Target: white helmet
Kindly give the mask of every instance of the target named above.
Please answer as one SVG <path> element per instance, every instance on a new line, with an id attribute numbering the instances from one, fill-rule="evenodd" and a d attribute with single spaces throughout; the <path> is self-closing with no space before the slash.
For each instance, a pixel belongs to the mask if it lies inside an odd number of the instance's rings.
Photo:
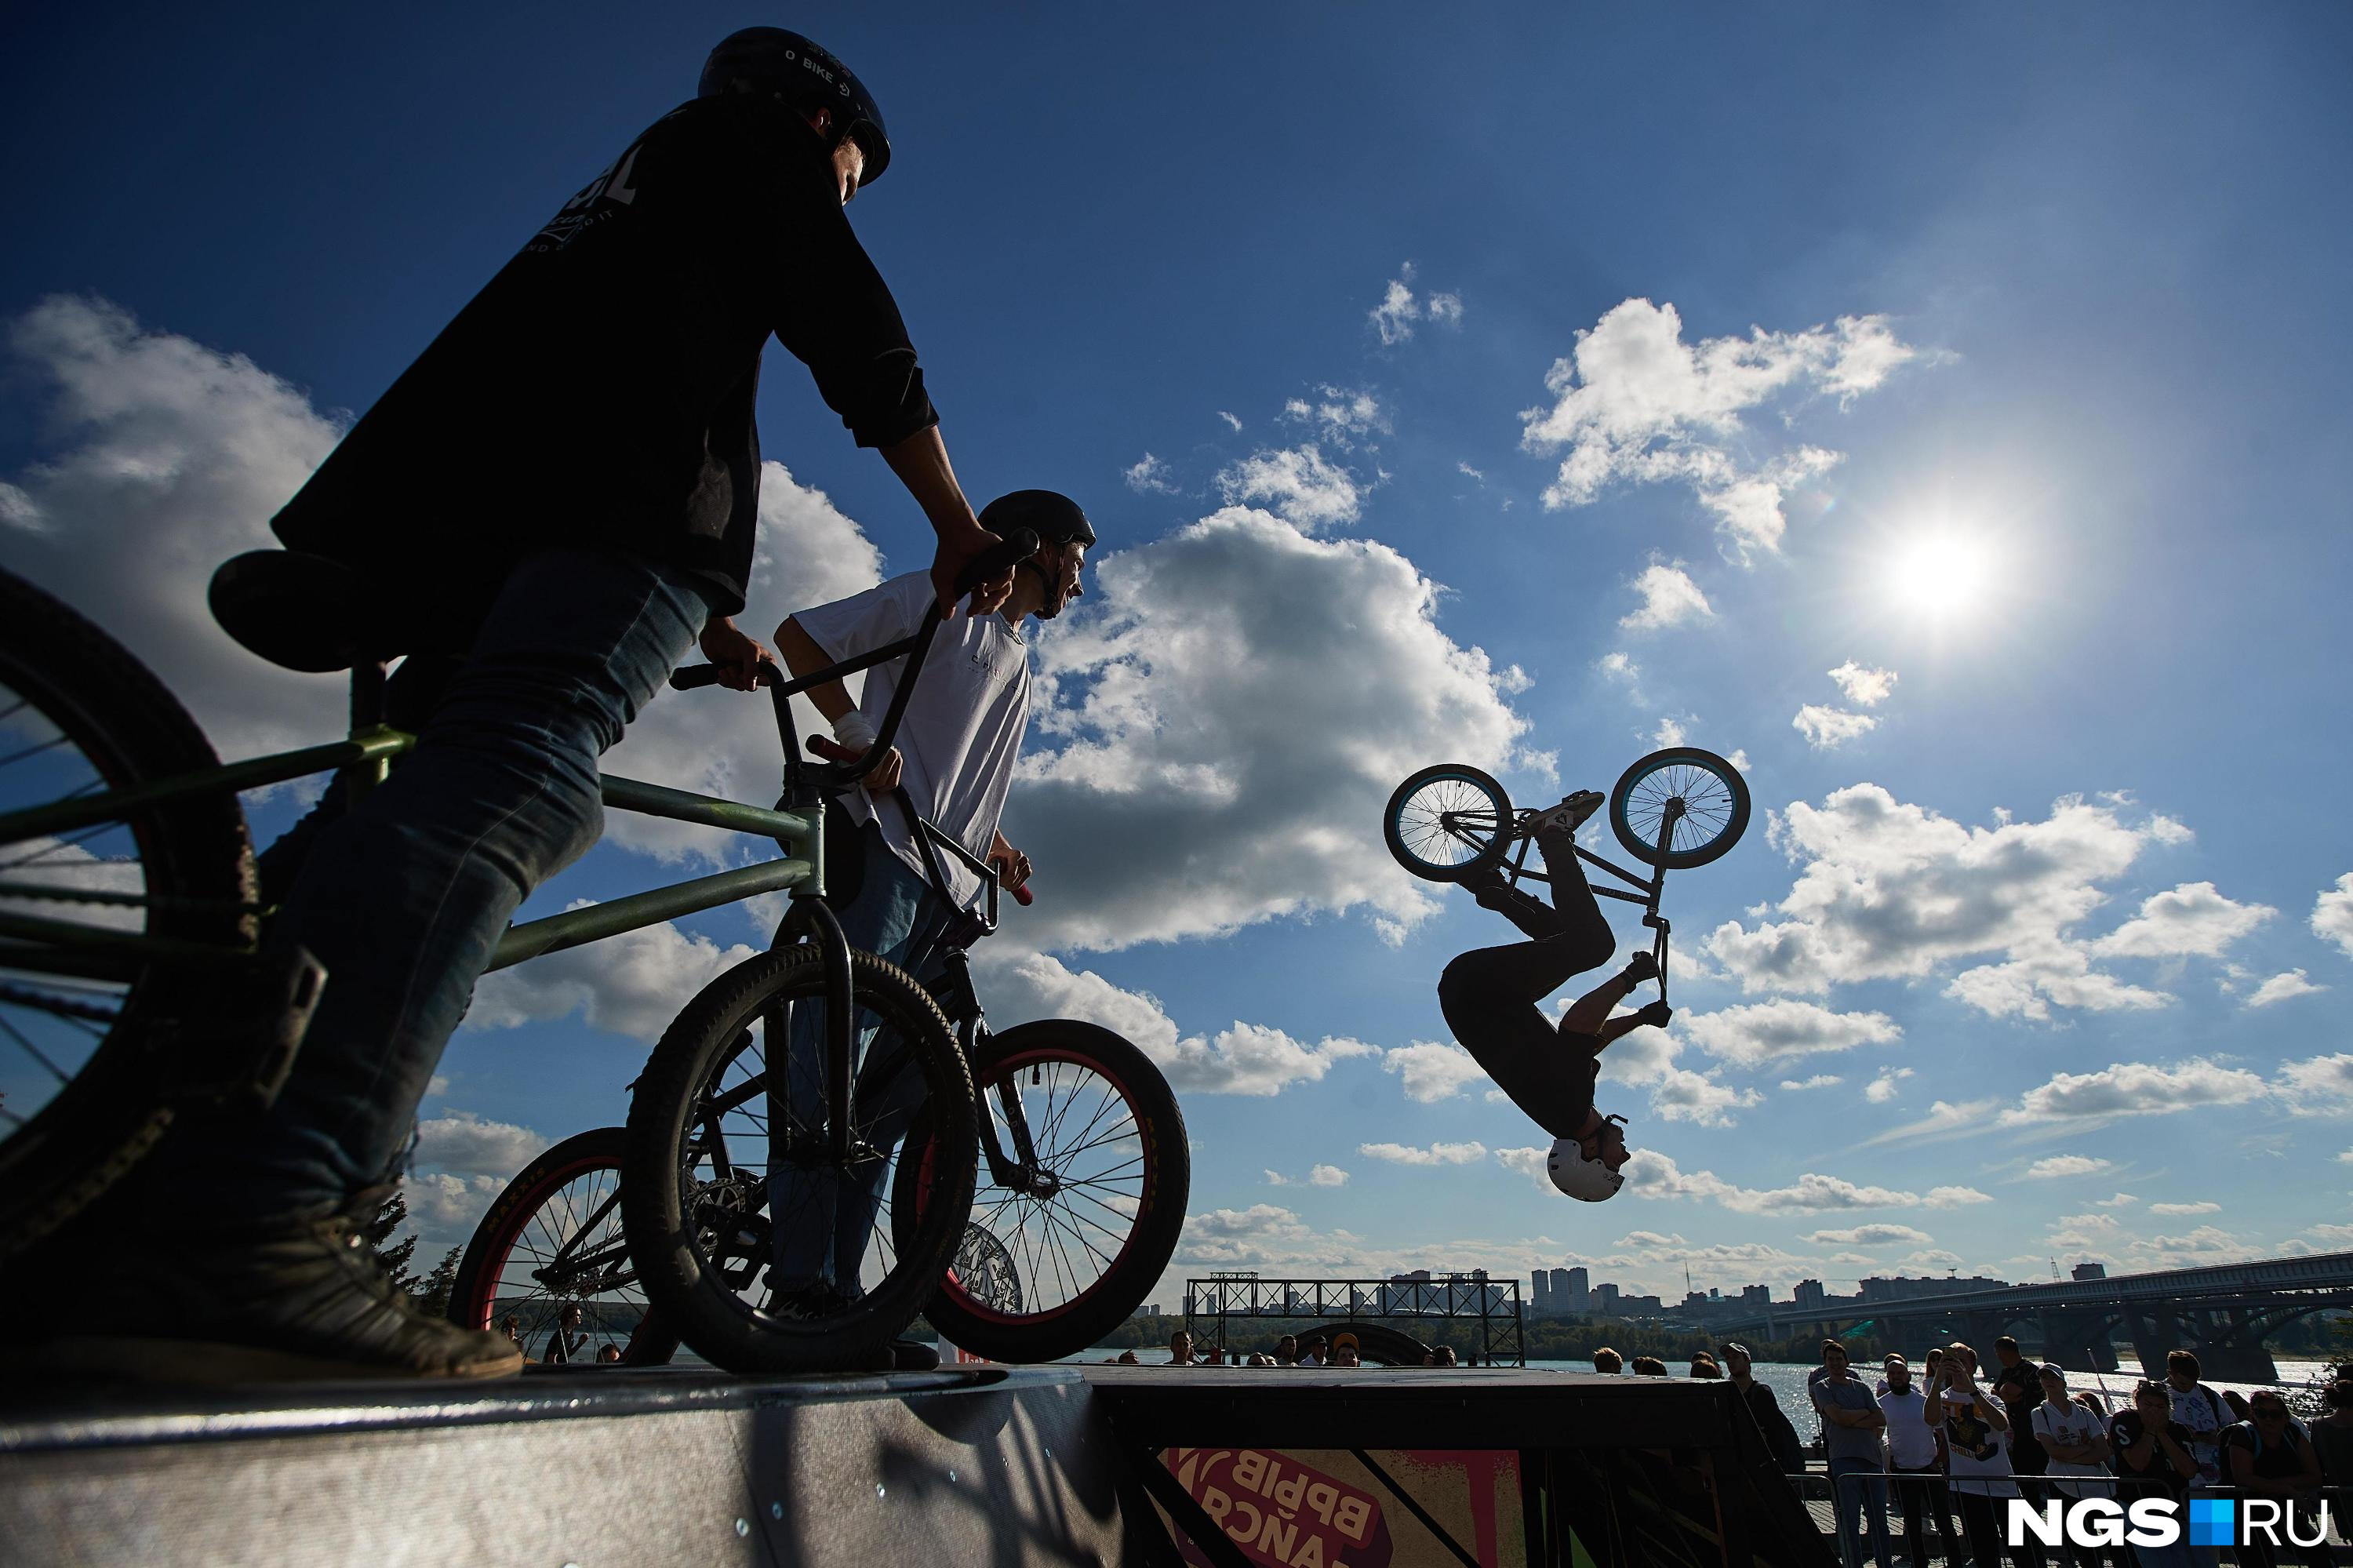
<path id="1" fill-rule="evenodd" d="M 1587 1157 L 1577 1139 L 1556 1138 L 1548 1155 L 1547 1171 L 1553 1184 L 1564 1194 L 1581 1201 L 1598 1202 L 1615 1195 L 1623 1185 L 1624 1178 L 1600 1160 Z"/>

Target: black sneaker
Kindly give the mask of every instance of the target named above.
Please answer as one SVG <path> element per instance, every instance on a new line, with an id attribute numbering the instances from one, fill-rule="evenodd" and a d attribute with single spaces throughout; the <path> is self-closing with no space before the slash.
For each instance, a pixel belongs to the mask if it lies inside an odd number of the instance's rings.
<path id="1" fill-rule="evenodd" d="M 211 1240 L 143 1256 L 120 1255 L 93 1278 L 70 1332 L 34 1352 L 35 1364 L 172 1382 L 226 1385 L 256 1382 L 404 1378 L 485 1379 L 515 1375 L 524 1362 L 522 1349 L 501 1335 L 466 1329 L 420 1312 L 406 1293 L 395 1287 L 366 1247 L 357 1213 L 374 1212 L 381 1189 L 360 1195 L 347 1213 L 259 1236 Z"/>

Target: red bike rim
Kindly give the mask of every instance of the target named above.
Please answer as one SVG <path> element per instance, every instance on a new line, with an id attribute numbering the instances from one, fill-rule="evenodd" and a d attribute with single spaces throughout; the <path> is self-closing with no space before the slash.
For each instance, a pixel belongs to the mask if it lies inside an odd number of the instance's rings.
<path id="1" fill-rule="evenodd" d="M 1092 1284 L 1050 1308 L 1037 1312 L 1007 1313 L 979 1302 L 965 1292 L 952 1266 L 943 1282 L 942 1291 L 953 1292 L 958 1308 L 979 1320 L 1008 1327 L 1047 1323 L 1082 1308 L 1119 1272 L 1150 1215 L 1160 1160 L 1147 1119 L 1136 1112 L 1136 1100 L 1125 1080 L 1101 1062 L 1066 1049 L 1041 1048 L 1018 1053 L 992 1065 L 993 1076 L 986 1083 L 975 1085 L 986 1110 L 986 1097 L 1003 1078 L 1034 1064 L 1060 1063 L 1080 1066 L 1112 1086 L 1135 1127 L 1137 1140 L 1143 1150 L 1142 1189 L 1137 1212 L 1118 1250 L 1103 1267 Z M 917 1170 L 918 1216 L 923 1197 L 931 1190 L 934 1143 L 927 1139 Z M 985 1157 L 978 1169 L 986 1172 Z"/>
<path id="2" fill-rule="evenodd" d="M 543 1179 L 525 1200 L 515 1204 L 495 1235 L 491 1250 L 493 1255 L 473 1282 L 475 1298 L 464 1304 L 464 1326 L 486 1331 L 492 1330 L 500 1284 L 525 1225 L 541 1212 L 548 1198 L 579 1177 L 602 1168 L 614 1171 L 617 1188 L 620 1168 L 612 1158 L 588 1154 L 560 1168 L 549 1178 Z"/>

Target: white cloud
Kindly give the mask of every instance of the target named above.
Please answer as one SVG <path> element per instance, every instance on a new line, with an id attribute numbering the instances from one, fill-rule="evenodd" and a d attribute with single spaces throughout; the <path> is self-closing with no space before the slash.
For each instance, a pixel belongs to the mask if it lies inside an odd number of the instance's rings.
<path id="1" fill-rule="evenodd" d="M 1856 1183 L 1841 1178 L 1808 1172 L 1788 1187 L 1763 1190 L 1741 1188 L 1705 1171 L 1683 1174 L 1672 1159 L 1653 1150 L 1636 1150 L 1624 1167 L 1628 1189 L 1645 1198 L 1709 1200 L 1730 1211 L 1748 1214 L 1825 1213 L 1861 1209 L 1918 1206 L 1923 1201 L 1918 1193 Z"/>
<path id="2" fill-rule="evenodd" d="M 1347 1171 L 1327 1163 L 1318 1163 L 1312 1168 L 1308 1178 L 1310 1185 L 1324 1188 L 1335 1188 L 1345 1185 L 1351 1176 Z"/>
<path id="3" fill-rule="evenodd" d="M 1358 515 L 1361 492 L 1350 472 L 1325 459 L 1317 444 L 1311 442 L 1295 449 L 1262 450 L 1220 471 L 1217 480 L 1229 502 L 1264 502 L 1271 512 L 1307 534 L 1354 522 Z"/>
<path id="4" fill-rule="evenodd" d="M 1651 1114 L 1668 1121 L 1688 1121 L 1706 1126 L 1731 1126 L 1736 1121 L 1736 1112 L 1762 1102 L 1763 1096 L 1753 1088 L 1735 1089 L 1720 1082 L 1720 1070 L 1699 1072 L 1679 1066 L 1680 1041 L 1673 1033 L 1646 1029 L 1621 1037 L 1602 1058 L 1601 1081 L 1649 1087 Z"/>
<path id="5" fill-rule="evenodd" d="M 1939 1186 L 1930 1189 L 1923 1200 L 1925 1206 L 1934 1209 L 1948 1209 L 1993 1202 L 1991 1195 L 1973 1188 L 1963 1186 Z"/>
<path id="6" fill-rule="evenodd" d="M 2333 943 L 2349 958 L 2353 958 L 2353 872 L 2339 877 L 2332 889 L 2325 890 L 2317 895 L 2309 924 L 2315 934 Z"/>
<path id="7" fill-rule="evenodd" d="M 2164 1007 L 2173 999 L 2094 968 L 2094 957 L 2125 956 L 2166 943 L 2211 945 L 2222 924 L 2245 919 L 2208 902 L 2195 887 L 2148 901 L 2138 917 L 2112 936 L 2122 955 L 2074 936 L 2074 928 L 2108 900 L 2099 885 L 2123 875 L 2149 843 L 2167 841 L 2154 822 L 2126 822 L 2120 803 L 2063 797 L 2042 822 L 2000 818 L 1992 827 L 1969 828 L 1921 806 L 1900 802 L 1878 784 L 1859 783 L 1831 793 L 1819 807 L 1798 801 L 1773 816 L 1768 837 L 1801 868 L 1788 895 L 1753 927 L 1725 923 L 1704 939 L 1704 949 L 1748 991 L 1814 991 L 1866 980 L 1927 978 L 1951 960 L 1978 955 L 2006 955 L 2008 961 L 1970 969 L 1955 977 L 1946 993 L 1991 1014 L 2044 1018 L 2052 1006 L 2101 1010 Z"/>
<path id="8" fill-rule="evenodd" d="M 1691 621 L 1710 619 L 1714 613 L 1703 591 L 1683 568 L 1682 562 L 1651 561 L 1630 585 L 1642 600 L 1640 606 L 1620 620 L 1620 626 L 1633 630 L 1661 630 Z"/>
<path id="9" fill-rule="evenodd" d="M 1867 1148 L 1899 1142 L 1939 1140 L 1957 1135 L 1980 1130 L 1989 1126 L 1989 1117 L 1996 1103 L 1993 1099 L 1956 1103 L 1936 1100 L 1926 1116 L 1911 1123 L 1883 1130 L 1862 1141 L 1862 1147 Z"/>
<path id="10" fill-rule="evenodd" d="M 1862 1246 L 1908 1245 L 1925 1247 L 1933 1244 L 1933 1237 L 1913 1227 L 1894 1224 L 1873 1224 L 1849 1229 L 1825 1229 L 1805 1234 L 1800 1239 L 1818 1245 Z"/>
<path id="11" fill-rule="evenodd" d="M 1549 1146 L 1499 1149 L 1494 1151 L 1498 1161 L 1507 1169 L 1527 1179 L 1540 1191 L 1547 1194 L 1556 1192 L 1548 1171 L 1549 1150 Z"/>
<path id="12" fill-rule="evenodd" d="M 302 391 L 244 357 L 142 325 L 126 311 L 97 297 L 49 296 L 6 324 L 6 346 L 19 383 L 36 388 L 25 425 L 54 435 L 56 445 L 14 478 L 0 514 L 8 565 L 105 627 L 167 680 L 226 758 L 311 745 L 343 731 L 348 686 L 335 675 L 301 675 L 277 669 L 238 647 L 210 619 L 205 591 L 214 568 L 233 554 L 277 545 L 267 524 L 342 436 L 340 425 L 312 408 Z"/>
<path id="13" fill-rule="evenodd" d="M 2263 1007 L 2301 996 L 2318 993 L 2329 990 L 2327 986 L 2310 982 L 2306 969 L 2298 968 L 2268 977 L 2247 997 L 2243 1004 L 2247 1008 Z"/>
<path id="14" fill-rule="evenodd" d="M 2353 1113 L 2353 1054 L 2340 1054 L 2281 1064 L 2275 1091 L 2292 1114 L 2329 1116 Z"/>
<path id="15" fill-rule="evenodd" d="M 2147 898 L 2136 916 L 2092 944 L 2092 950 L 2103 956 L 2160 958 L 2191 955 L 2214 957 L 2277 913 L 2264 905 L 2241 905 L 2221 895 L 2211 881 L 2183 885 Z"/>
<path id="16" fill-rule="evenodd" d="M 1840 1075 L 1816 1075 L 1803 1080 L 1782 1080 L 1778 1086 L 1783 1092 L 1799 1092 L 1836 1086 L 1845 1081 Z"/>
<path id="17" fill-rule="evenodd" d="M 1482 1161 L 1489 1151 L 1483 1144 L 1474 1140 L 1462 1142 L 1436 1142 L 1426 1148 L 1387 1142 L 1370 1142 L 1358 1145 L 1357 1152 L 1364 1157 L 1388 1163 L 1420 1167 L 1460 1166 Z"/>
<path id="18" fill-rule="evenodd" d="M 1239 433 L 1243 429 L 1243 422 L 1239 417 L 1227 410 L 1218 410 L 1219 418 L 1225 421 L 1234 432 Z"/>
<path id="19" fill-rule="evenodd" d="M 755 955 L 756 949 L 739 943 L 723 948 L 707 937 L 687 933 L 666 922 L 542 958 L 482 978 L 463 1023 L 468 1030 L 510 1028 L 578 1013 L 593 1027 L 645 1041 L 658 1039 L 684 1004 L 724 970 Z M 584 908 L 595 901 L 575 899 L 568 907 Z"/>
<path id="20" fill-rule="evenodd" d="M 989 1000 L 992 1018 L 1000 1028 L 1039 1018 L 1070 1018 L 1098 1024 L 1129 1039 L 1158 1065 L 1179 1093 L 1271 1097 L 1293 1083 L 1317 1083 L 1339 1062 L 1378 1054 L 1375 1047 L 1350 1039 L 1328 1038 L 1312 1045 L 1272 1028 L 1239 1022 L 1214 1035 L 1183 1035 L 1155 996 L 1120 988 L 1092 970 L 1073 971 L 1052 955 L 1029 953 L 976 955 L 980 988 Z"/>
<path id="21" fill-rule="evenodd" d="M 443 1116 L 419 1121 L 414 1164 L 455 1173 L 496 1178 L 501 1186 L 551 1144 L 549 1139 L 533 1129 L 512 1124 L 487 1120 L 468 1110 L 453 1110 Z"/>
<path id="22" fill-rule="evenodd" d="M 1390 429 L 1388 420 L 1373 394 L 1360 389 L 1345 389 L 1327 385 L 1320 387 L 1316 400 L 1294 397 L 1284 403 L 1284 418 L 1316 427 L 1324 436 L 1344 447 L 1374 433 L 1385 433 Z"/>
<path id="23" fill-rule="evenodd" d="M 1831 327 L 1683 342 L 1676 307 L 1629 298 L 1577 334 L 1573 355 L 1555 362 L 1545 381 L 1556 403 L 1523 413 L 1524 446 L 1535 452 L 1565 451 L 1557 474 L 1543 498 L 1552 509 L 1591 503 L 1611 483 L 1674 482 L 1688 484 L 1716 520 L 1728 554 L 1744 562 L 1777 551 L 1786 524 L 1781 503 L 1787 492 L 1836 465 L 1840 454 L 1804 444 L 1764 456 L 1741 415 L 1799 394 L 1834 395 L 1843 403 L 1876 387 L 1916 352 L 1896 340 L 1883 317 L 1842 317 Z"/>
<path id="24" fill-rule="evenodd" d="M 1999 1119 L 2006 1127 L 2067 1121 L 2104 1124 L 2117 1119 L 2213 1106 L 2241 1104 L 2262 1097 L 2266 1091 L 2264 1081 L 2253 1073 L 2193 1058 L 2170 1068 L 2144 1064 L 2116 1064 L 2093 1074 L 2058 1073 L 2042 1085 L 2025 1092 L 2017 1106 L 2002 1112 Z"/>
<path id="25" fill-rule="evenodd" d="M 1914 1075 L 1914 1070 L 1907 1067 L 1883 1069 L 1865 1088 L 1865 1098 L 1869 1104 L 1881 1105 L 1891 1102 L 1898 1097 L 1900 1081 Z"/>
<path id="26" fill-rule="evenodd" d="M 403 1178 L 402 1189 L 410 1221 L 417 1228 L 421 1245 L 411 1265 L 420 1273 L 430 1266 L 448 1245 L 463 1244 L 496 1196 L 506 1188 L 510 1175 L 464 1175 L 442 1171 L 416 1171 Z"/>
<path id="27" fill-rule="evenodd" d="M 2111 1169 L 2112 1162 L 2105 1159 L 2076 1155 L 2062 1155 L 2044 1158 L 2031 1164 L 2022 1174 L 2029 1179 L 2073 1178 L 2092 1175 Z"/>
<path id="28" fill-rule="evenodd" d="M 1830 678 L 1839 685 L 1846 699 L 1859 706 L 1873 706 L 1886 698 L 1899 679 L 1895 671 L 1865 667 L 1850 660 L 1827 673 Z"/>
<path id="29" fill-rule="evenodd" d="M 1596 668 L 1605 678 L 1632 686 L 1639 682 L 1641 673 L 1639 665 L 1623 651 L 1614 651 L 1604 655 L 1596 662 Z"/>
<path id="30" fill-rule="evenodd" d="M 1155 494 L 1175 494 L 1179 487 L 1169 477 L 1172 471 L 1168 464 L 1147 450 L 1138 461 L 1123 471 L 1124 481 L 1130 489 L 1139 493 Z"/>
<path id="31" fill-rule="evenodd" d="M 1893 1044 L 1904 1032 L 1888 1015 L 1878 1012 L 1839 1012 L 1814 1003 L 1788 999 L 1776 999 L 1759 1003 L 1738 1004 L 1712 1012 L 1682 1015 L 1674 1027 L 1704 1052 L 1740 1067 L 1755 1068 L 1810 1054 L 1847 1051 L 1866 1045 Z"/>
<path id="32" fill-rule="evenodd" d="M 2136 1195 L 2118 1192 L 2107 1199 L 2097 1201 L 2096 1206 L 2105 1208 L 2115 1208 L 2133 1205 L 2139 1201 Z"/>
<path id="33" fill-rule="evenodd" d="M 1432 292 L 1424 300 L 1417 297 L 1412 286 L 1417 273 L 1411 261 L 1402 264 L 1398 277 L 1389 281 L 1379 302 L 1367 314 L 1383 345 L 1393 345 L 1414 336 L 1414 323 L 1426 319 L 1440 325 L 1459 326 L 1464 309 L 1459 293 Z"/>
<path id="34" fill-rule="evenodd" d="M 1651 736 L 1651 743 L 1655 749 L 1667 749 L 1680 747 L 1685 744 L 1688 735 L 1684 723 L 1673 715 L 1662 715 Z"/>
<path id="35" fill-rule="evenodd" d="M 1406 1097 L 1422 1104 L 1435 1103 L 1459 1096 L 1465 1087 L 1486 1080 L 1485 1073 L 1469 1053 L 1452 1043 L 1419 1042 L 1383 1053 L 1383 1069 L 1401 1075 Z"/>
<path id="36" fill-rule="evenodd" d="M 1268 918 L 1365 906 L 1392 936 L 1440 908 L 1433 895 L 1395 865 L 1379 841 L 1381 813 L 1397 780 L 1438 756 L 1498 769 L 1514 765 L 1524 724 L 1505 700 L 1526 678 L 1451 640 L 1434 623 L 1440 589 L 1395 550 L 1373 541 L 1315 539 L 1263 513 L 1235 507 L 1101 562 L 1095 592 L 1036 638 L 1040 692 L 1030 741 L 1011 794 L 1004 832 L 1038 862 L 1039 905 L 1012 913 L 1008 934 L 1037 948 L 1101 948 L 1225 932 Z"/>
<path id="37" fill-rule="evenodd" d="M 1810 746 L 1817 749 L 1832 749 L 1877 727 L 1880 721 L 1875 716 L 1819 705 L 1803 704 L 1792 720 L 1792 726 L 1803 735 Z"/>
<path id="38" fill-rule="evenodd" d="M 2186 1202 L 2159 1202 L 2149 1205 L 2148 1212 L 2155 1215 L 2176 1216 L 2191 1215 L 2219 1212 L 2222 1205 L 2210 1201 Z"/>

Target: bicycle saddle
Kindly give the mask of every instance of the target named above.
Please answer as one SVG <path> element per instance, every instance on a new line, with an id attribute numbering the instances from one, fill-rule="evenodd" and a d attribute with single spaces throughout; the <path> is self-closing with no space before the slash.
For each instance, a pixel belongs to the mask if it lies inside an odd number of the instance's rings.
<path id="1" fill-rule="evenodd" d="M 346 670 L 361 660 L 365 645 L 358 573 L 353 567 L 322 556 L 280 549 L 261 549 L 237 556 L 217 567 L 208 588 L 208 605 L 217 623 L 243 647 L 272 663 L 305 673 Z"/>

